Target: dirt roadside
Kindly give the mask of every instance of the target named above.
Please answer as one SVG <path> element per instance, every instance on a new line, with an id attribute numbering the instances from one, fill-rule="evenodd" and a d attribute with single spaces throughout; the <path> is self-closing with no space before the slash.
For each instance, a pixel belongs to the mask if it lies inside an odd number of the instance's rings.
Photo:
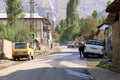
<path id="1" fill-rule="evenodd" d="M 14 61 L 10 59 L 3 59 L 5 60 L 1 59 L 0 60 L 0 70 L 8 67 L 22 63 L 28 61 L 26 59 L 22 59 L 19 61 Z M 44 52 L 41 53 L 40 51 L 36 51 L 35 54 L 35 58 L 39 58 L 43 57 L 47 55 L 51 55 L 49 54 L 60 51 L 61 50 L 57 47 L 53 47 L 55 48 L 48 50 L 50 51 L 46 51 L 43 53 Z"/>
<path id="2" fill-rule="evenodd" d="M 91 58 L 87 60 L 87 66 L 88 68 L 87 69 L 90 74 L 96 79 L 94 80 L 120 80 L 120 73 L 117 73 L 112 71 L 108 69 L 101 68 L 97 67 L 95 67 L 96 64 L 101 61 L 104 61 L 109 60 L 105 58 L 101 59 L 91 59 Z"/>

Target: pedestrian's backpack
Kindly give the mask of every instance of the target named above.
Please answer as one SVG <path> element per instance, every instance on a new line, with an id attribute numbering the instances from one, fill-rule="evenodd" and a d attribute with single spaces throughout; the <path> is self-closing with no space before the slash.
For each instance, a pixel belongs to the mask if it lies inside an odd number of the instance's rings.
<path id="1" fill-rule="evenodd" d="M 80 42 L 79 44 L 79 48 L 84 48 L 84 43 Z"/>

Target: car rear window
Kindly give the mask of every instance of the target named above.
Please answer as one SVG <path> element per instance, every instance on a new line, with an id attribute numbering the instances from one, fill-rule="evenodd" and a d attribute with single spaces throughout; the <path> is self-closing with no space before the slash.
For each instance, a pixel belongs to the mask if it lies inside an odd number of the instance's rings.
<path id="1" fill-rule="evenodd" d="M 15 45 L 15 49 L 22 49 L 27 47 L 26 43 L 16 43 Z"/>
<path id="2" fill-rule="evenodd" d="M 103 46 L 102 42 L 98 41 L 89 41 L 85 43 L 87 44 L 96 45 Z"/>

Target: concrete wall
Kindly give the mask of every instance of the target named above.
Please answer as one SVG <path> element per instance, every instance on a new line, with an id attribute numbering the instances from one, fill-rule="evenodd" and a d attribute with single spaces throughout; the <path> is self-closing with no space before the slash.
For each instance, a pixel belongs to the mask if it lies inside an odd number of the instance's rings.
<path id="1" fill-rule="evenodd" d="M 5 57 L 9 58 L 10 60 L 12 57 L 12 42 L 4 39 L 3 42 L 3 51 L 5 55 Z"/>

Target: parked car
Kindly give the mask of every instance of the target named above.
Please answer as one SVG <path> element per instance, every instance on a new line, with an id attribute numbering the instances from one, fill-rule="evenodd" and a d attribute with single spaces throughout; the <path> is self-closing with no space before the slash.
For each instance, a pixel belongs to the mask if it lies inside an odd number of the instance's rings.
<path id="1" fill-rule="evenodd" d="M 56 42 L 54 45 L 56 46 L 60 46 L 60 43 Z"/>
<path id="2" fill-rule="evenodd" d="M 75 42 L 73 41 L 69 41 L 67 44 L 67 48 L 75 48 Z"/>
<path id="3" fill-rule="evenodd" d="M 13 53 L 12 54 L 13 60 L 19 59 L 18 60 L 21 58 L 27 58 L 29 60 L 34 59 L 34 50 L 31 45 L 30 43 L 22 42 L 16 42 L 18 43 L 14 43 Z"/>
<path id="4" fill-rule="evenodd" d="M 85 45 L 85 51 L 84 56 L 87 57 L 89 55 L 99 55 L 100 58 L 101 56 L 101 59 L 104 55 L 104 47 L 102 41 L 96 40 L 90 40 L 86 42 Z"/>

